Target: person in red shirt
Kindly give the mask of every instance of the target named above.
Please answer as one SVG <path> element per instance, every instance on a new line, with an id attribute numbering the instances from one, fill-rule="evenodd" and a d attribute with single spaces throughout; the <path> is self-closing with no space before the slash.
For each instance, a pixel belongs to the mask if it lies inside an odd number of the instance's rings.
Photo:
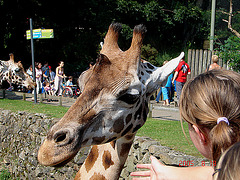
<path id="1" fill-rule="evenodd" d="M 189 65 L 184 61 L 185 57 L 183 57 L 180 62 L 176 69 L 175 70 L 174 76 L 172 80 L 173 85 L 175 80 L 176 80 L 176 85 L 175 83 L 177 95 L 177 98 L 178 102 L 181 94 L 181 92 L 183 87 L 187 80 L 187 74 L 188 76 L 191 72 Z"/>

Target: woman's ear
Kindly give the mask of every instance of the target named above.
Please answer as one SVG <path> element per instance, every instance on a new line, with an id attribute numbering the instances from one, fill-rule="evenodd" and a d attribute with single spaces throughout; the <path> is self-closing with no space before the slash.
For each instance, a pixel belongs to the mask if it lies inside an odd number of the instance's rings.
<path id="1" fill-rule="evenodd" d="M 192 125 L 192 126 L 194 130 L 197 134 L 200 140 L 200 142 L 206 144 L 207 143 L 207 139 L 203 133 L 202 134 L 202 130 L 201 132 L 200 130 L 196 125 Z"/>

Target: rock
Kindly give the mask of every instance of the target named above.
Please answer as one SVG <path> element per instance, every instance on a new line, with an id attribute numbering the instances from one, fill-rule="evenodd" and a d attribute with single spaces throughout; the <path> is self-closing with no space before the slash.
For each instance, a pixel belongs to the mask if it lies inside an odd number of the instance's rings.
<path id="1" fill-rule="evenodd" d="M 42 177 L 43 175 L 43 173 L 39 167 L 37 167 L 35 171 L 35 177 Z"/>

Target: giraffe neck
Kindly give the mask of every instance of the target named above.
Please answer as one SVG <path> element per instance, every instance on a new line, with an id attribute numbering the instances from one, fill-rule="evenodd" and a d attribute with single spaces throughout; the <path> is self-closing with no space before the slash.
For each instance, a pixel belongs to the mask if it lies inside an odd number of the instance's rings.
<path id="1" fill-rule="evenodd" d="M 93 180 L 97 179 L 98 180 L 118 180 L 123 167 L 128 156 L 129 151 L 133 142 L 135 135 L 136 134 L 130 134 L 132 135 L 127 135 L 116 140 L 117 141 L 112 141 L 108 143 L 100 145 L 96 145 L 92 146 L 92 148 L 88 156 L 83 165 L 82 165 L 75 178 L 75 180 L 83 180 L 88 179 Z"/>

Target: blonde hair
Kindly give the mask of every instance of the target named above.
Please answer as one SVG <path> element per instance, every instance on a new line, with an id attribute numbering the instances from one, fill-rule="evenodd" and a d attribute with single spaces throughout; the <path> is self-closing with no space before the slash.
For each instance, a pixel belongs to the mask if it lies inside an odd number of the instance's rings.
<path id="1" fill-rule="evenodd" d="M 180 100 L 180 112 L 181 118 L 188 122 L 188 123 L 196 125 L 205 135 L 211 144 L 212 146 L 212 156 L 213 160 L 217 160 L 224 151 L 229 147 L 236 142 L 240 140 L 240 95 L 240 75 L 236 72 L 225 70 L 220 69 L 216 70 L 212 70 L 202 74 L 187 82 L 183 88 L 182 93 Z M 217 123 L 217 119 L 220 117 L 226 117 L 230 124 L 223 122 Z"/>
<path id="2" fill-rule="evenodd" d="M 213 63 L 217 63 L 218 61 L 218 56 L 217 55 L 213 55 L 212 58 Z"/>
<path id="3" fill-rule="evenodd" d="M 238 142 L 236 143 L 224 152 L 220 158 L 218 163 L 214 174 L 213 177 L 214 180 L 234 180 L 239 179 L 240 175 L 240 170 L 239 172 L 240 164 L 240 142 Z"/>

